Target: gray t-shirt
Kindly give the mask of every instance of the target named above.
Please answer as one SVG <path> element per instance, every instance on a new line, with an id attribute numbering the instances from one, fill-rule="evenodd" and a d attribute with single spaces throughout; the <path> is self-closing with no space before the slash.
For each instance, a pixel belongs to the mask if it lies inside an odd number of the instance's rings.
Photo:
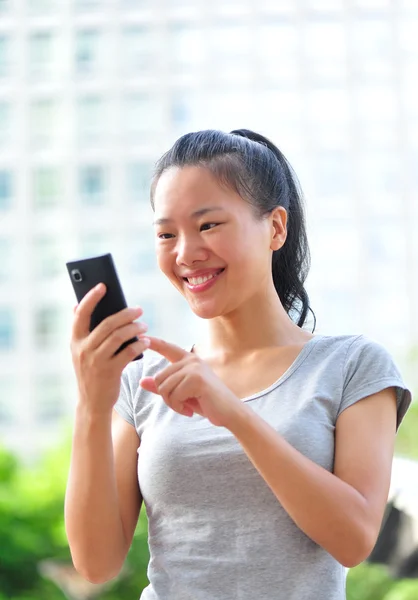
<path id="1" fill-rule="evenodd" d="M 115 407 L 118 413 L 135 427 L 141 440 L 138 456 L 138 478 L 148 517 L 150 558 L 148 573 L 150 584 L 142 593 L 141 600 L 342 600 L 346 598 L 345 587 L 346 569 L 326 551 L 299 529 L 283 508 L 245 453 L 238 441 L 226 428 L 216 427 L 199 415 L 185 417 L 168 408 L 161 397 L 143 390 L 139 385 L 141 376 L 153 376 L 168 364 L 167 360 L 148 350 L 142 360 L 130 363 L 123 372 L 120 398 Z M 333 471 L 335 423 L 341 412 L 366 396 L 396 385 L 398 404 L 398 427 L 412 399 L 389 353 L 380 345 L 364 336 L 329 336 L 317 335 L 308 342 L 289 369 L 270 387 L 243 400 L 300 452 L 329 471 Z"/>

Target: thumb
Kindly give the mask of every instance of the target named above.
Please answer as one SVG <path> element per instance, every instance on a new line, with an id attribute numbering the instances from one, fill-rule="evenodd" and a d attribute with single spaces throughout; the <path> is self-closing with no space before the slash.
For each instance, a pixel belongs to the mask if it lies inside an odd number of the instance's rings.
<path id="1" fill-rule="evenodd" d="M 147 391 L 151 392 L 155 394 L 158 394 L 157 386 L 156 385 L 153 377 L 145 377 L 140 380 L 140 386 Z"/>

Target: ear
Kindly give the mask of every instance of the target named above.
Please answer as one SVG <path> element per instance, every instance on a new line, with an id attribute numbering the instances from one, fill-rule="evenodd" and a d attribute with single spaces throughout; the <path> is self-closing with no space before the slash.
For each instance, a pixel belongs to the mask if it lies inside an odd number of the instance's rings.
<path id="1" fill-rule="evenodd" d="M 287 234 L 287 212 L 285 208 L 281 206 L 279 206 L 274 209 L 270 215 L 271 225 L 271 232 L 272 236 L 271 238 L 270 249 L 274 251 L 280 249 L 284 244 L 286 240 Z"/>

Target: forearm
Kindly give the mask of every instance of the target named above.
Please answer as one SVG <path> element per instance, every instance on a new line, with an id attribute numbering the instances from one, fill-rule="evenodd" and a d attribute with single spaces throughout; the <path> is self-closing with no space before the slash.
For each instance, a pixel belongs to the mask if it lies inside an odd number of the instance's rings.
<path id="1" fill-rule="evenodd" d="M 291 518 L 304 533 L 325 549 L 340 562 L 346 566 L 352 566 L 364 560 L 372 549 L 367 535 L 369 518 L 369 508 L 366 500 L 356 489 L 315 463 L 295 449 L 267 423 L 243 403 L 230 430 L 241 444 L 248 457 Z"/>
<path id="2" fill-rule="evenodd" d="M 74 564 L 78 571 L 89 580 L 99 581 L 116 576 L 122 565 L 126 552 L 127 543 L 125 539 L 119 507 L 113 455 L 111 432 L 111 414 L 107 415 L 93 416 L 81 406 L 77 406 L 76 412 L 71 461 L 65 501 L 65 516 L 66 530 Z"/>

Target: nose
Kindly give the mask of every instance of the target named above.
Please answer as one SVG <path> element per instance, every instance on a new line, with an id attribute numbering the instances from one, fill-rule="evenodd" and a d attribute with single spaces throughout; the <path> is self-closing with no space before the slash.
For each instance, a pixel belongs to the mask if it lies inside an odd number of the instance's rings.
<path id="1" fill-rule="evenodd" d="M 209 254 L 208 250 L 203 243 L 201 238 L 192 236 L 187 237 L 185 236 L 179 236 L 176 248 L 176 263 L 178 266 L 183 265 L 191 265 L 196 262 L 207 260 Z"/>

